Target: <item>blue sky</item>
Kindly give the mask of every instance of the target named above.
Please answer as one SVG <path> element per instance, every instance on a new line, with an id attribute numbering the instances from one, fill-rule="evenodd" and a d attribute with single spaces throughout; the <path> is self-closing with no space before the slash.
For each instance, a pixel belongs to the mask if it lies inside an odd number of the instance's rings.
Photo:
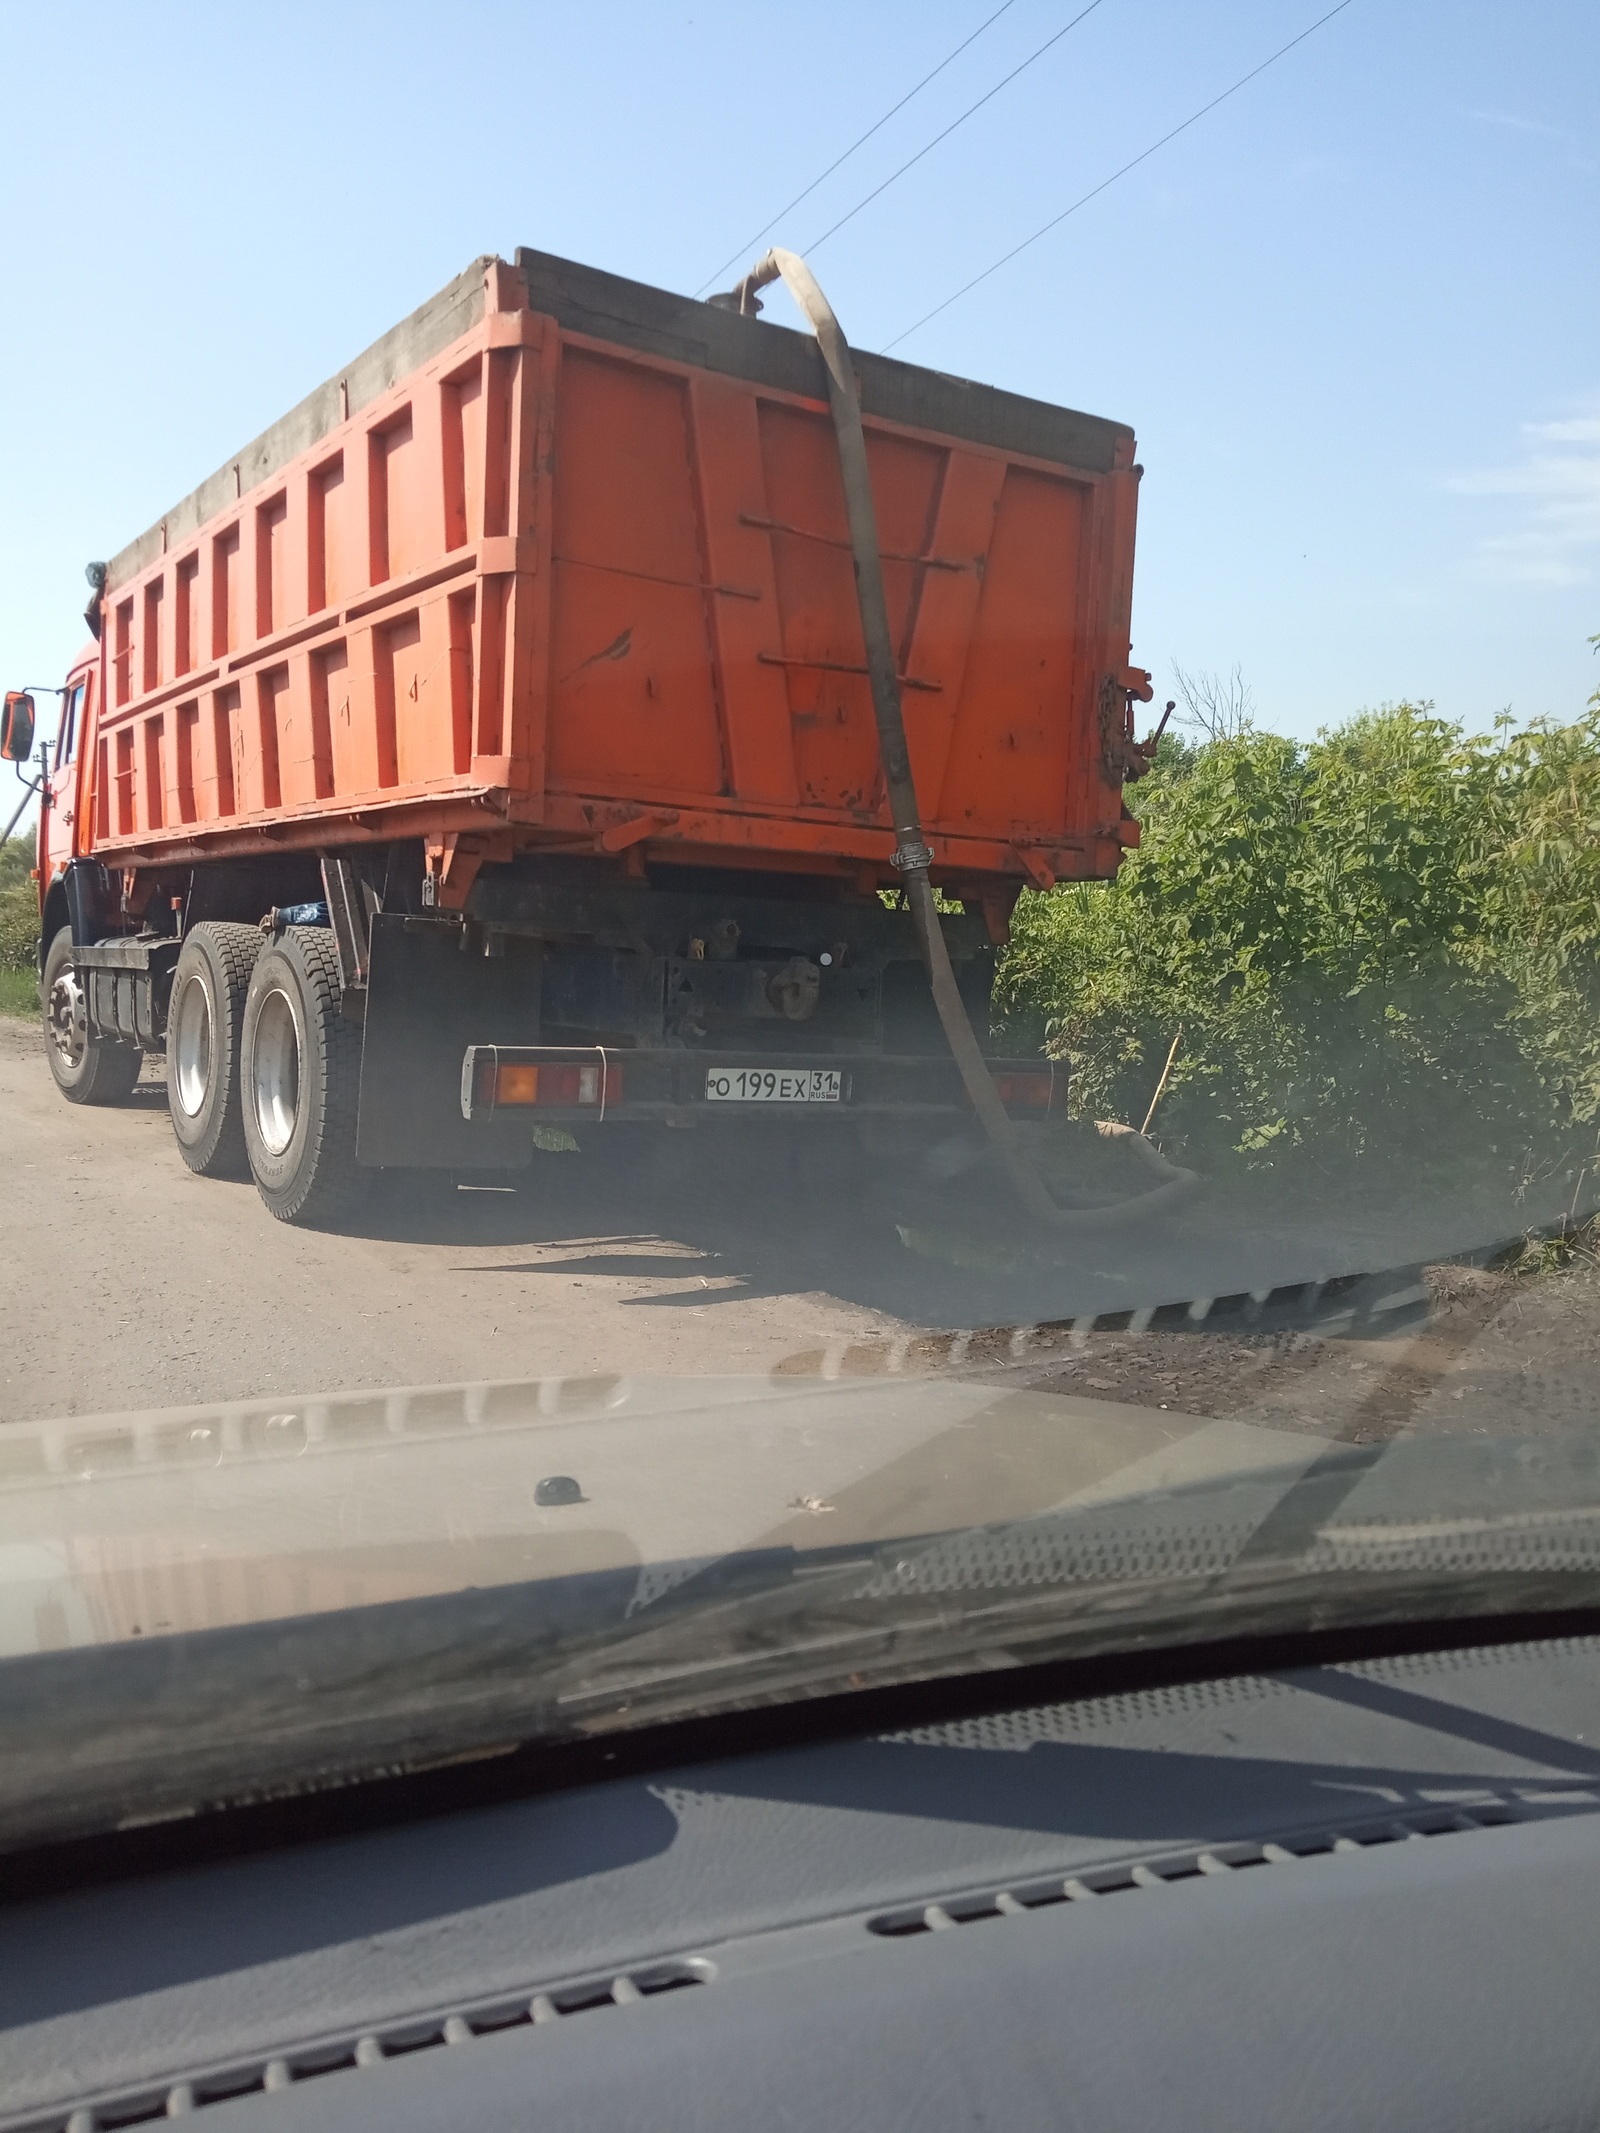
<path id="1" fill-rule="evenodd" d="M 1361 706 L 1410 695 L 1466 720 L 1575 714 L 1600 676 L 1586 639 L 1600 628 L 1599 9 L 1592 0 L 1355 0 L 1302 46 L 895 350 L 898 355 L 1132 422 L 1145 464 L 1133 654 L 1170 694 L 1173 666 L 1243 670 L 1264 723 L 1305 735 Z M 525 243 L 689 291 L 991 13 L 999 0 L 697 0 L 540 5 L 18 6 L 3 0 L 0 40 L 14 144 L 0 166 L 0 668 L 8 686 L 56 680 L 80 640 L 84 561 L 114 551 L 251 436 L 480 253 Z M 965 52 L 771 234 L 811 255 L 852 339 L 876 348 L 1323 13 L 1328 0 L 1101 0 L 1079 25 L 832 238 L 820 234 L 1078 11 L 1085 0 L 1014 0 Z"/>

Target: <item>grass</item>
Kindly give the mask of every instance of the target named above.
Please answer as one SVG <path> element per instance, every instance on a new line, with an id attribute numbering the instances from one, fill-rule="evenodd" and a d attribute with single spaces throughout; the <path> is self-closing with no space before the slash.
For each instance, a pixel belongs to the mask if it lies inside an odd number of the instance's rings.
<path id="1" fill-rule="evenodd" d="M 1531 1232 L 1506 1248 L 1493 1263 L 1495 1270 L 1519 1278 L 1562 1272 L 1576 1266 L 1592 1269 L 1600 1264 L 1600 1217 L 1591 1217 L 1579 1223 L 1569 1222 L 1552 1231 Z"/>
<path id="2" fill-rule="evenodd" d="M 39 1003 L 36 977 L 31 970 L 0 969 L 0 1014 L 31 1020 L 39 1014 Z"/>

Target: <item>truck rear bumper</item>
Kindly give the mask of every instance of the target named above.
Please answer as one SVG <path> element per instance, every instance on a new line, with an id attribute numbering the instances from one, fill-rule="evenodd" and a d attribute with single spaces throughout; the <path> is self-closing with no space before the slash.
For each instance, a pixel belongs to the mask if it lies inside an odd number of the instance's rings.
<path id="1" fill-rule="evenodd" d="M 943 1050 L 876 1052 L 846 1038 L 768 1025 L 748 1036 L 728 1030 L 703 1047 L 666 1046 L 656 1037 L 616 1047 L 559 1043 L 541 1004 L 547 972 L 534 953 L 475 954 L 461 925 L 379 912 L 371 923 L 371 965 L 364 1015 L 357 1154 L 365 1167 L 482 1169 L 520 1167 L 532 1160 L 535 1125 L 588 1128 L 633 1120 L 726 1129 L 729 1119 L 790 1116 L 800 1132 L 875 1118 L 959 1122 L 972 1116 L 954 1063 Z M 1035 1059 L 995 1062 L 1019 1115 L 1040 1117 L 1066 1101 L 1066 1067 Z M 805 1078 L 804 1093 L 765 1094 L 767 1075 Z M 722 1071 L 735 1078 L 721 1098 L 708 1094 L 708 1076 Z"/>
<path id="2" fill-rule="evenodd" d="M 482 1126 L 520 1114 L 536 1122 L 570 1126 L 629 1120 L 717 1126 L 742 1116 L 791 1117 L 809 1127 L 871 1116 L 960 1120 L 972 1111 L 953 1058 L 851 1053 L 834 1054 L 587 1047 L 469 1045 L 461 1062 L 461 1113 L 468 1125 Z M 1018 1117 L 1043 1117 L 1066 1106 L 1066 1067 L 1025 1058 L 989 1062 L 1008 1108 Z"/>

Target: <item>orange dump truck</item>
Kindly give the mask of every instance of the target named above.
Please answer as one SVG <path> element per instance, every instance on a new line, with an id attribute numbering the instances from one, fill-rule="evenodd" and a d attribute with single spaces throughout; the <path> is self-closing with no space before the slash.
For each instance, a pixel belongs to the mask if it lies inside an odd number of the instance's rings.
<path id="1" fill-rule="evenodd" d="M 109 1102 L 129 1092 L 143 1053 L 165 1050 L 171 1118 L 183 1157 L 200 1173 L 250 1167 L 270 1209 L 287 1221 L 326 1217 L 373 1166 L 506 1166 L 529 1160 L 534 1125 L 724 1124 L 758 1114 L 809 1131 L 925 1131 L 964 1113 L 907 913 L 882 894 L 897 882 L 825 374 L 811 336 L 536 253 L 482 259 L 91 574 L 90 642 L 68 673 L 57 740 L 43 751 L 41 987 L 50 1064 L 69 1100 Z M 859 352 L 854 356 L 911 760 L 961 994 L 982 1032 L 995 954 L 1022 886 L 1110 876 L 1134 834 L 1121 785 L 1142 767 L 1131 718 L 1149 678 L 1127 664 L 1137 477 L 1127 427 Z M 1023 1110 L 1060 1100 L 1039 1060 L 996 1063 L 1001 1096 Z M 4 752 L 30 753 L 32 699 L 11 697 Z"/>

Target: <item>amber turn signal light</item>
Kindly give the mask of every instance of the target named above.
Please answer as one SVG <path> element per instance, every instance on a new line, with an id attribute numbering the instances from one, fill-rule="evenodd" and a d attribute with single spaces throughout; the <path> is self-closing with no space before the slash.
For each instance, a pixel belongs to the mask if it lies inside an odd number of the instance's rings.
<path id="1" fill-rule="evenodd" d="M 536 1104 L 539 1100 L 541 1068 L 536 1064 L 500 1064 L 495 1072 L 494 1099 L 496 1106 Z"/>

